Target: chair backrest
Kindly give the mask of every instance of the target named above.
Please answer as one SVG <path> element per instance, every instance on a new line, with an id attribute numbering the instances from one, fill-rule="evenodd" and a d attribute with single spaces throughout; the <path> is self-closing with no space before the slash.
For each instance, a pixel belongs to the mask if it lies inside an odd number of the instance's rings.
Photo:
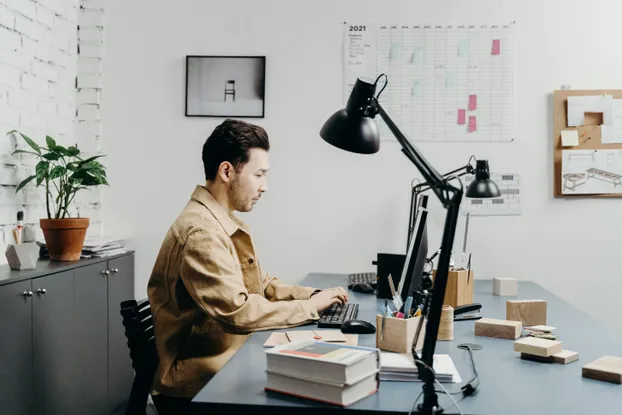
<path id="1" fill-rule="evenodd" d="M 132 300 L 123 301 L 120 305 L 120 309 L 131 360 L 135 372 L 135 376 L 126 410 L 126 415 L 144 415 L 146 411 L 147 400 L 150 393 L 154 377 L 158 364 L 158 357 L 153 332 L 153 320 L 148 299 L 138 301 Z"/>
<path id="2" fill-rule="evenodd" d="M 227 80 L 227 86 L 232 85 L 230 86 L 235 86 L 235 80 Z"/>

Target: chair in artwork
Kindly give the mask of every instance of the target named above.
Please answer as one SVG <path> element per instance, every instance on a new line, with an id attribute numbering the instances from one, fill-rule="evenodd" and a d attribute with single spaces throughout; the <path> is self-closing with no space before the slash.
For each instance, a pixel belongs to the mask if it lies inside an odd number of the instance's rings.
<path id="1" fill-rule="evenodd" d="M 227 80 L 225 85 L 224 96 L 224 101 L 226 101 L 227 97 L 227 95 L 232 95 L 233 99 L 233 102 L 235 102 L 235 96 L 236 92 L 235 87 L 235 80 Z"/>

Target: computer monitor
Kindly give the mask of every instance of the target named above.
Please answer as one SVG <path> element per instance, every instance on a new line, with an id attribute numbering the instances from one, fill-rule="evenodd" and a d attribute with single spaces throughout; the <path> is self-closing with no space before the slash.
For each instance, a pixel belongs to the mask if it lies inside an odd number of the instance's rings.
<path id="1" fill-rule="evenodd" d="M 398 291 L 404 303 L 407 297 L 413 295 L 419 288 L 421 284 L 423 270 L 427 257 L 428 249 L 427 226 L 427 217 L 428 213 L 427 209 L 428 195 L 423 195 L 420 200 L 415 219 L 415 224 L 408 249 L 398 289 Z"/>

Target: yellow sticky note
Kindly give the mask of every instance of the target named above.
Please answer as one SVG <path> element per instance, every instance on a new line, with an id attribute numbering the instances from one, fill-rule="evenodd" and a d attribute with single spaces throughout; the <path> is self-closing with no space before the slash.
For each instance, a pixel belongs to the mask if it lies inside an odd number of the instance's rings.
<path id="1" fill-rule="evenodd" d="M 571 146 L 578 146 L 579 144 L 579 140 L 578 131 L 576 130 L 562 130 L 561 132 L 562 142 L 562 146 L 566 147 Z"/>

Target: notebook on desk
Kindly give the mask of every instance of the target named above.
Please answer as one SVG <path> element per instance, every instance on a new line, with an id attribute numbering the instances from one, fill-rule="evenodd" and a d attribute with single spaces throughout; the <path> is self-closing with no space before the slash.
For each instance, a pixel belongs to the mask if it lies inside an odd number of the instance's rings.
<path id="1" fill-rule="evenodd" d="M 411 353 L 397 353 L 381 351 L 381 361 L 380 380 L 391 381 L 421 381 L 418 377 L 418 370 Z M 450 356 L 446 354 L 435 354 L 433 366 L 438 381 L 444 383 L 458 383 L 462 382 L 460 375 Z"/>

